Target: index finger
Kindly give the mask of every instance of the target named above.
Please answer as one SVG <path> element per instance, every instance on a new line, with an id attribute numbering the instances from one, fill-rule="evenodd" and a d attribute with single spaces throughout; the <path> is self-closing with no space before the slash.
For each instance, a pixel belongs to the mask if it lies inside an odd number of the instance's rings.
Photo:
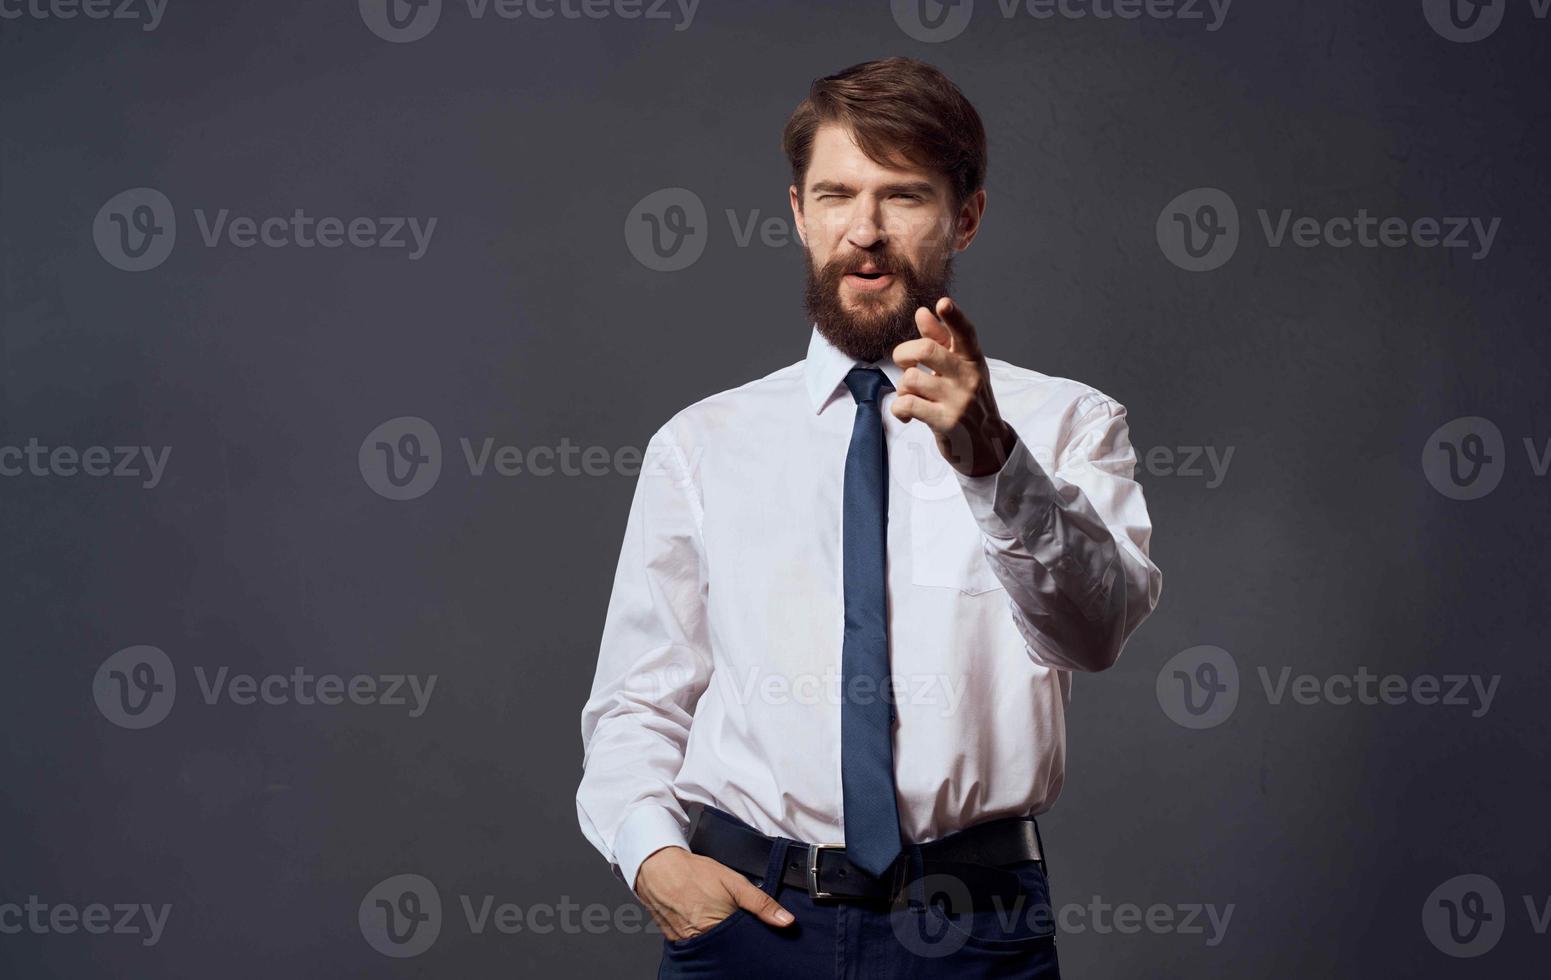
<path id="1" fill-rule="evenodd" d="M 953 300 L 945 295 L 938 300 L 935 310 L 936 316 L 948 329 L 954 339 L 954 351 L 968 358 L 977 359 L 982 355 L 977 334 L 972 324 Z"/>

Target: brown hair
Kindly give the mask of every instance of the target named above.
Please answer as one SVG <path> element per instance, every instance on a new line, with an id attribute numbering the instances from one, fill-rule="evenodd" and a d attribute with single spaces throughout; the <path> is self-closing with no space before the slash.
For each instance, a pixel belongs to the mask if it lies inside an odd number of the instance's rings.
<path id="1" fill-rule="evenodd" d="M 956 85 L 937 68 L 912 58 L 894 57 L 862 63 L 814 81 L 806 98 L 799 104 L 786 124 L 782 142 L 801 198 L 815 134 L 822 124 L 836 122 L 846 126 L 867 158 L 887 167 L 903 158 L 915 164 L 947 174 L 958 205 L 983 186 L 987 162 L 986 132 L 978 113 Z"/>

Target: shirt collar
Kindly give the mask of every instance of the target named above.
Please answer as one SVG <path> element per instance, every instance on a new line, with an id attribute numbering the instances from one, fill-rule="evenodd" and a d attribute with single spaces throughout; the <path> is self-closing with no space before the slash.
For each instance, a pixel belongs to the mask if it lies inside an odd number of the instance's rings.
<path id="1" fill-rule="evenodd" d="M 888 355 L 869 364 L 847 356 L 832 345 L 818 330 L 815 323 L 812 328 L 804 369 L 806 385 L 813 411 L 817 414 L 843 389 L 844 376 L 854 367 L 874 367 L 882 370 L 897 390 L 903 370 Z"/>

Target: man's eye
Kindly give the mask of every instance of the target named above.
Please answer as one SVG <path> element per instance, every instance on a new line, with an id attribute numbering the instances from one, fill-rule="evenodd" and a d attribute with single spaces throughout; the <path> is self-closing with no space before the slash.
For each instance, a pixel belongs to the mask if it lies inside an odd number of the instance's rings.
<path id="1" fill-rule="evenodd" d="M 836 200 L 843 199 L 844 195 L 829 193 L 831 194 L 820 194 L 817 199 L 823 201 L 826 200 Z"/>
<path id="2" fill-rule="evenodd" d="M 918 195 L 914 194 L 903 193 L 895 195 L 896 199 L 900 199 L 910 202 L 918 202 L 923 199 Z"/>

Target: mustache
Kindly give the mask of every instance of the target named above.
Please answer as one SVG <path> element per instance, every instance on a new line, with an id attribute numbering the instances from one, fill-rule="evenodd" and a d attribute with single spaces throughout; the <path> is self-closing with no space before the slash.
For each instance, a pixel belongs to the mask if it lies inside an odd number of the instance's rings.
<path id="1" fill-rule="evenodd" d="M 824 273 L 838 278 L 845 275 L 865 271 L 882 274 L 895 274 L 909 269 L 909 265 L 892 254 L 880 252 L 832 258 L 825 266 Z"/>
<path id="2" fill-rule="evenodd" d="M 921 272 L 906 258 L 887 253 L 862 253 L 832 258 L 820 267 L 809 266 L 813 271 L 813 277 L 827 289 L 839 290 L 844 279 L 848 274 L 890 275 L 895 277 L 910 291 L 915 291 L 924 277 Z"/>

